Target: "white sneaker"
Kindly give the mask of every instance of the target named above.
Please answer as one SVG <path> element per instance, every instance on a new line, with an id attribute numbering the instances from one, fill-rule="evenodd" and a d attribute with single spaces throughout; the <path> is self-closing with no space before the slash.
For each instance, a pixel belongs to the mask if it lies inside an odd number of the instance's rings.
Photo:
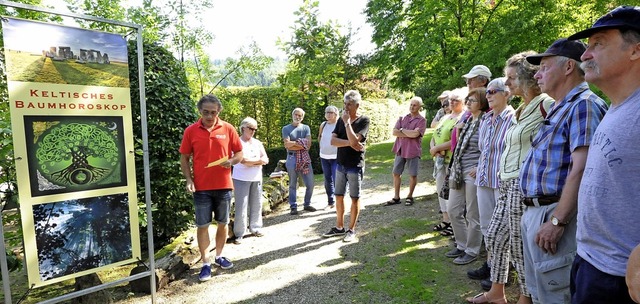
<path id="1" fill-rule="evenodd" d="M 356 234 L 353 230 L 349 230 L 346 232 L 346 236 L 343 238 L 343 242 L 351 242 L 356 239 Z"/>

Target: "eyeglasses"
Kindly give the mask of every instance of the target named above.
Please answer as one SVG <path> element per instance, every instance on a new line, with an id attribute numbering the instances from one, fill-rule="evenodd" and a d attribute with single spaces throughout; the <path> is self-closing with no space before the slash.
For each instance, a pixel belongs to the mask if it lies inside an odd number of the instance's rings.
<path id="1" fill-rule="evenodd" d="M 479 101 L 473 98 L 468 98 L 466 101 L 470 103 L 475 103 Z"/>
<path id="2" fill-rule="evenodd" d="M 256 130 L 257 132 L 257 128 L 247 127 L 246 128 L 248 129 L 255 132 Z"/>
<path id="3" fill-rule="evenodd" d="M 338 114 L 335 112 L 325 112 L 325 114 Z"/>
<path id="4" fill-rule="evenodd" d="M 205 117 L 212 116 L 214 117 L 217 116 L 219 112 L 217 111 L 211 111 L 211 112 L 207 110 L 201 110 L 202 117 L 203 116 Z"/>
<path id="5" fill-rule="evenodd" d="M 489 89 L 491 90 L 486 90 L 486 95 L 491 95 L 495 94 L 499 92 L 503 92 L 506 90 L 498 89 Z"/>

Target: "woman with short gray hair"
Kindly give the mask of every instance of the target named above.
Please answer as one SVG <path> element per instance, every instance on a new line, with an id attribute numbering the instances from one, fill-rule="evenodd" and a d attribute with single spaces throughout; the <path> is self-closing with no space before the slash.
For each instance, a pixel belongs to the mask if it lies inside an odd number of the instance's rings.
<path id="1" fill-rule="evenodd" d="M 243 158 L 240 163 L 235 165 L 232 174 L 232 178 L 234 186 L 235 208 L 235 221 L 233 229 L 235 236 L 234 244 L 240 244 L 246 233 L 247 226 L 254 236 L 263 236 L 261 229 L 263 225 L 262 216 L 262 166 L 268 163 L 269 160 L 263 145 L 260 141 L 254 138 L 258 125 L 256 120 L 250 117 L 246 117 L 240 124 L 241 141 L 243 148 Z M 248 226 L 247 224 L 247 212 L 249 221 Z"/>
<path id="2" fill-rule="evenodd" d="M 332 145 L 331 144 L 332 133 L 336 126 L 337 121 L 339 117 L 339 111 L 337 107 L 332 105 L 328 105 L 325 110 L 325 121 L 320 125 L 318 137 L 319 146 L 320 150 L 319 154 L 324 176 L 324 183 L 328 204 L 326 209 L 331 209 L 335 208 L 335 197 L 334 193 L 335 189 L 335 179 L 337 163 L 337 147 Z"/>

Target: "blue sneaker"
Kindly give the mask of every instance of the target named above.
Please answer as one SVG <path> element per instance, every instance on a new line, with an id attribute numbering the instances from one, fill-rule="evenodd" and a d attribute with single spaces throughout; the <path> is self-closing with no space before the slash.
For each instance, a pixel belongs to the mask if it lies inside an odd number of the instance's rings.
<path id="1" fill-rule="evenodd" d="M 217 266 L 221 267 L 223 269 L 230 269 L 234 266 L 233 263 L 226 258 L 224 257 L 219 257 L 214 260 L 214 264 Z"/>
<path id="2" fill-rule="evenodd" d="M 208 281 L 210 278 L 211 280 L 211 266 L 209 265 L 204 265 L 201 270 L 199 276 L 199 280 L 202 281 Z"/>

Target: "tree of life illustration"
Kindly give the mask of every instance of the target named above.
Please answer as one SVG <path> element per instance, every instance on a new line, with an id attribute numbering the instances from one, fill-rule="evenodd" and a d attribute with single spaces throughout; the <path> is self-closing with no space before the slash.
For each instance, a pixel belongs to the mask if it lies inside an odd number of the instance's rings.
<path id="1" fill-rule="evenodd" d="M 98 181 L 111 172 L 118 160 L 118 149 L 113 137 L 106 131 L 95 125 L 78 123 L 70 123 L 56 126 L 40 141 L 36 156 L 42 172 L 51 177 L 55 182 L 68 185 L 83 185 Z M 91 159 L 100 160 L 101 164 L 109 166 L 106 168 L 92 165 Z M 70 163 L 66 168 L 52 172 L 52 168 L 58 167 L 62 163 Z"/>

